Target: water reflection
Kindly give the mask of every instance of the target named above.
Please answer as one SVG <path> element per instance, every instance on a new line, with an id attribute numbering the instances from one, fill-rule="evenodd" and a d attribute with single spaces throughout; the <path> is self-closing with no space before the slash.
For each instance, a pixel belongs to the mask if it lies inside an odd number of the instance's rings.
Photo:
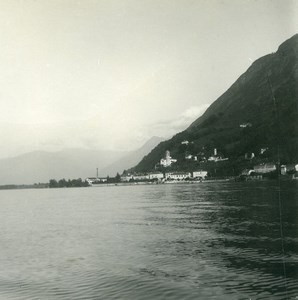
<path id="1" fill-rule="evenodd" d="M 80 189 L 10 191 L 1 193 L 0 228 L 0 299 L 26 300 L 31 299 L 92 299 L 229 299 L 298 299 L 298 253 L 297 182 L 282 182 L 280 190 L 274 181 L 268 182 L 226 183 L 209 183 L 182 185 L 133 186 Z M 284 233 L 281 240 L 281 228 Z"/>
<path id="2" fill-rule="evenodd" d="M 176 267 L 173 273 L 178 274 L 201 289 L 206 285 L 223 288 L 226 293 L 231 292 L 239 297 L 247 297 L 259 299 L 288 299 L 297 297 L 298 275 L 298 264 L 297 253 L 298 245 L 297 232 L 298 228 L 297 209 L 297 184 L 282 182 L 280 188 L 272 182 L 267 183 L 225 184 L 211 184 L 187 186 L 169 186 L 150 209 L 150 213 L 147 219 L 153 225 L 166 227 L 167 238 L 162 238 L 152 244 L 152 253 L 156 255 L 164 255 L 166 259 L 173 258 L 177 261 L 172 262 Z M 174 275 L 169 275 L 176 280 Z M 168 199 L 173 200 L 169 204 Z"/>

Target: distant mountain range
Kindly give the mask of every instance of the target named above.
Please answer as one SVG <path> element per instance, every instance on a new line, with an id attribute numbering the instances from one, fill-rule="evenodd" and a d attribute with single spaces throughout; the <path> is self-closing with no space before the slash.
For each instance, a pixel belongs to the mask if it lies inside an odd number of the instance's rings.
<path id="1" fill-rule="evenodd" d="M 22 184 L 45 183 L 52 179 L 70 179 L 92 177 L 96 176 L 96 168 L 98 168 L 99 175 L 104 176 L 115 176 L 117 172 L 121 172 L 132 165 L 136 165 L 141 160 L 143 156 L 150 152 L 162 139 L 157 137 L 153 137 L 140 148 L 134 151 L 126 152 L 122 151 L 107 151 L 80 149 L 76 148 L 63 150 L 58 152 L 36 151 L 23 154 L 15 157 L 0 159 L 0 185 L 13 184 Z"/>
<path id="2" fill-rule="evenodd" d="M 145 156 L 161 142 L 165 139 L 155 136 L 150 139 L 140 148 L 135 151 L 131 152 L 130 152 L 111 164 L 100 170 L 100 175 L 104 176 L 108 175 L 110 176 L 114 176 L 118 172 L 121 174 L 124 170 L 128 169 L 132 166 L 134 166 L 138 164 L 142 159 Z"/>
<path id="3" fill-rule="evenodd" d="M 29 184 L 41 182 L 47 182 L 51 179 L 66 179 L 81 178 L 83 179 L 89 176 L 96 176 L 96 167 L 104 167 L 108 164 L 118 159 L 127 153 L 120 152 L 102 151 L 79 149 L 68 149 L 62 151 L 56 152 L 36 151 L 10 158 L 2 159 L 0 161 L 0 185 L 9 184 Z"/>
<path id="4" fill-rule="evenodd" d="M 134 168 L 135 171 L 151 171 L 167 150 L 171 151 L 171 155 L 179 160 L 174 166 L 181 169 L 198 168 L 204 166 L 198 162 L 190 162 L 185 159 L 185 154 L 190 153 L 194 155 L 210 155 L 215 147 L 224 156 L 229 158 L 230 169 L 234 172 L 242 163 L 246 153 L 255 153 L 255 162 L 264 160 L 279 161 L 283 163 L 298 162 L 298 47 L 298 36 L 297 34 L 280 45 L 276 53 L 269 54 L 255 61 L 244 74 L 240 76 L 236 82 L 206 110 L 204 114 L 196 120 L 184 131 L 177 134 L 171 139 L 161 143 Z M 261 149 L 267 149 L 265 156 L 260 154 Z M 190 142 L 188 146 L 180 144 L 185 140 Z"/>

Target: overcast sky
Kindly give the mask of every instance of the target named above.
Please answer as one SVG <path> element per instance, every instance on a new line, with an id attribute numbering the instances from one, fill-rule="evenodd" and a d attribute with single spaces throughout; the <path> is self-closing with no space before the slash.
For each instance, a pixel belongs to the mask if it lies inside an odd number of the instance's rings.
<path id="1" fill-rule="evenodd" d="M 119 149 L 134 149 L 154 135 L 167 137 L 186 128 L 248 68 L 255 59 L 276 51 L 279 44 L 298 32 L 298 1 L 284 0 L 183 0 L 179 1 L 171 0 L 93 0 L 70 1 L 60 0 L 0 0 L 0 112 L 1 116 L 0 137 L 1 141 L 0 158 L 34 150 L 57 150 L 68 147 Z"/>

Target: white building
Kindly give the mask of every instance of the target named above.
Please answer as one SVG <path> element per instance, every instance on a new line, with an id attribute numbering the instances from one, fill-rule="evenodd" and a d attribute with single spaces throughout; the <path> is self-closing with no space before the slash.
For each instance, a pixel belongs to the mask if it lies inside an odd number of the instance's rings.
<path id="1" fill-rule="evenodd" d="M 200 178 L 205 179 L 208 173 L 207 171 L 194 171 L 193 174 L 193 178 Z"/>
<path id="2" fill-rule="evenodd" d="M 264 163 L 266 164 L 262 164 L 254 166 L 254 170 L 255 172 L 260 174 L 269 173 L 275 171 L 276 171 L 276 165 L 272 163 Z"/>
<path id="3" fill-rule="evenodd" d="M 227 158 L 222 157 L 217 154 L 217 150 L 218 149 L 214 148 L 214 154 L 208 158 L 208 161 L 218 162 L 223 161 L 225 161 L 229 159 Z"/>
<path id="4" fill-rule="evenodd" d="M 240 128 L 252 127 L 252 124 L 248 122 L 249 123 L 244 123 L 240 124 Z"/>
<path id="5" fill-rule="evenodd" d="M 167 150 L 165 156 L 165 158 L 162 158 L 160 161 L 160 165 L 166 167 L 168 167 L 172 165 L 170 164 L 177 162 L 177 159 L 175 159 L 171 158 L 170 153 L 171 152 Z"/>
<path id="6" fill-rule="evenodd" d="M 149 173 L 149 179 L 156 179 L 160 180 L 164 178 L 164 177 L 163 173 L 159 172 L 151 172 L 153 173 Z"/>
<path id="7" fill-rule="evenodd" d="M 128 182 L 133 179 L 133 175 L 129 174 L 125 174 L 127 175 L 122 175 L 121 177 L 121 181 L 124 182 Z"/>
<path id="8" fill-rule="evenodd" d="M 217 154 L 217 150 L 218 149 L 214 148 L 214 154 L 208 158 L 208 161 L 217 161 L 218 157 Z"/>
<path id="9" fill-rule="evenodd" d="M 144 180 L 149 180 L 150 178 L 149 179 L 149 174 L 134 174 L 133 176 L 133 180 L 139 181 Z"/>
<path id="10" fill-rule="evenodd" d="M 185 140 L 180 143 L 183 145 L 188 145 L 189 143 L 189 141 L 187 140 Z"/>
<path id="11" fill-rule="evenodd" d="M 87 181 L 89 185 L 93 185 L 92 184 L 95 180 L 97 178 L 93 177 L 89 177 L 84 180 Z"/>
<path id="12" fill-rule="evenodd" d="M 208 161 L 216 161 L 218 159 L 216 157 L 212 156 L 211 155 L 208 159 Z"/>
<path id="13" fill-rule="evenodd" d="M 91 185 L 101 183 L 107 182 L 107 178 L 105 177 L 89 177 L 84 180 L 87 181 L 89 185 Z"/>
<path id="14" fill-rule="evenodd" d="M 262 154 L 268 150 L 268 148 L 261 148 L 260 150 L 260 154 Z"/>
<path id="15" fill-rule="evenodd" d="M 281 165 L 280 167 L 280 171 L 281 175 L 286 175 L 287 171 L 287 169 L 286 165 Z"/>
<path id="16" fill-rule="evenodd" d="M 170 173 L 165 173 L 165 179 L 170 180 L 168 179 L 173 180 L 183 180 L 187 178 L 190 178 L 191 176 L 192 175 L 188 172 L 168 172 Z"/>

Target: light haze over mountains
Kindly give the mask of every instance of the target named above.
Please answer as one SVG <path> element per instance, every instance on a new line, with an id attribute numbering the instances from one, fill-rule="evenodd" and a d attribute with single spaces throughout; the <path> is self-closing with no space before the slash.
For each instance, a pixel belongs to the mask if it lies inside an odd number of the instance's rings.
<path id="1" fill-rule="evenodd" d="M 87 177 L 95 177 L 97 174 L 97 167 L 99 176 L 115 176 L 117 172 L 121 172 L 125 169 L 135 165 L 163 139 L 158 137 L 153 137 L 140 148 L 134 151 L 114 151 L 90 150 L 75 148 L 55 152 L 37 151 L 31 152 L 14 157 L 4 159 L 0 159 L 0 185 L 11 184 L 22 184 L 45 183 L 52 179 L 66 179 L 82 178 L 83 180 Z"/>
<path id="2" fill-rule="evenodd" d="M 0 65 L 0 158 L 4 164 L 0 172 L 3 179 L 13 172 L 16 177 L 8 182 L 18 183 L 21 177 L 18 172 L 22 172 L 26 180 L 21 182 L 44 181 L 47 177 L 35 178 L 34 164 L 50 177 L 83 177 L 91 167 L 88 162 L 92 152 L 105 153 L 132 151 L 140 147 L 153 136 L 170 137 L 186 128 L 203 113 L 210 104 L 216 99 L 258 58 L 275 50 L 281 42 L 298 32 L 298 2 L 293 0 L 274 1 L 270 0 L 256 1 L 245 0 L 183 1 L 171 0 L 149 1 L 129 0 L 75 1 L 61 0 L 57 1 L 12 0 L 0 2 L 0 30 L 1 42 Z M 69 158 L 65 157 L 65 174 L 61 175 L 64 149 L 84 149 L 86 156 L 77 154 L 78 164 L 86 160 L 86 166 L 67 167 L 76 155 L 71 152 Z M 49 163 L 52 154 L 48 152 L 55 152 L 61 162 L 55 169 Z M 99 156 L 92 164 L 93 171 L 102 160 Z M 19 158 L 24 157 L 29 161 L 23 164 Z M 19 164 L 12 163 L 17 156 Z"/>
<path id="3" fill-rule="evenodd" d="M 12 0 L 0 2 L 0 34 L 1 38 L 0 71 L 1 92 L 0 97 L 0 159 L 34 151 L 61 151 L 68 148 L 79 148 L 123 151 L 138 148 L 153 136 L 170 136 L 185 129 L 249 67 L 252 61 L 275 50 L 280 43 L 298 31 L 298 2 L 293 0 L 274 1 L 270 0 L 256 1 L 245 0 L 185 1 L 168 0 L 152 1 L 127 0 L 77 1 L 61 0 L 57 1 Z"/>

